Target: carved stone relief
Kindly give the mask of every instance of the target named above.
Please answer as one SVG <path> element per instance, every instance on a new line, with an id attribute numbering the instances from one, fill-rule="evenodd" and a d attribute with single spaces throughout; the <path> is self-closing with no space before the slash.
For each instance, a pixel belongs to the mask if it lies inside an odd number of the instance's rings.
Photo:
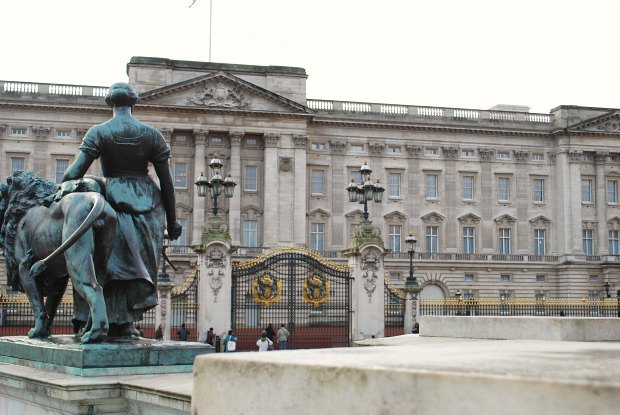
<path id="1" fill-rule="evenodd" d="M 241 108 L 245 108 L 250 107 L 250 103 L 242 93 L 239 87 L 228 87 L 221 81 L 214 87 L 210 85 L 205 86 L 202 90 L 195 93 L 192 97 L 188 98 L 188 101 L 197 105 L 208 107 Z"/>
<path id="2" fill-rule="evenodd" d="M 372 298 L 377 286 L 378 276 L 378 272 L 381 267 L 381 259 L 374 253 L 370 252 L 362 258 L 360 267 L 363 272 L 362 276 L 363 280 L 363 287 L 367 294 L 369 299 L 369 303 L 372 303 Z"/>
<path id="3" fill-rule="evenodd" d="M 279 161 L 280 171 L 285 172 L 289 172 L 292 170 L 292 166 L 293 162 L 291 157 L 280 157 Z"/>
<path id="4" fill-rule="evenodd" d="M 422 148 L 421 146 L 409 145 L 405 145 L 406 149 L 409 155 L 414 157 L 418 157 L 421 152 Z"/>

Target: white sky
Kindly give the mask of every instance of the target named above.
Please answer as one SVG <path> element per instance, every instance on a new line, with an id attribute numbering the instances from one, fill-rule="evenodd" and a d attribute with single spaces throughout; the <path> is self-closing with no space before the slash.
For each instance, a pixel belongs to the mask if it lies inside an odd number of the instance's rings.
<path id="1" fill-rule="evenodd" d="M 213 17 L 211 58 L 213 62 L 303 67 L 308 75 L 307 98 L 484 109 L 500 104 L 528 105 L 533 112 L 547 112 L 560 104 L 620 108 L 620 35 L 620 1 L 616 0 L 395 0 L 213 0 Z M 126 66 L 132 56 L 147 56 L 198 61 L 209 61 L 209 0 L 198 0 L 190 9 L 191 0 L 0 0 L 0 80 L 109 86 L 112 82 L 127 81 Z"/>

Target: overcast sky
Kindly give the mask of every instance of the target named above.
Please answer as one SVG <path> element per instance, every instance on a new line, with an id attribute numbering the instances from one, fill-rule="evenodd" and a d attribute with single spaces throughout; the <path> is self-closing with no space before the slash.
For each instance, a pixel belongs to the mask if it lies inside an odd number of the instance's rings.
<path id="1" fill-rule="evenodd" d="M 547 112 L 560 104 L 620 108 L 620 0 L 522 0 L 509 2 L 500 0 L 304 0 L 213 0 L 211 58 L 212 62 L 303 67 L 308 75 L 307 98 L 450 107 L 487 109 L 497 104 L 527 105 L 534 112 Z M 109 86 L 112 82 L 127 81 L 126 66 L 132 56 L 149 56 L 182 60 L 209 61 L 209 0 L 181 0 L 0 0 L 0 80 Z"/>

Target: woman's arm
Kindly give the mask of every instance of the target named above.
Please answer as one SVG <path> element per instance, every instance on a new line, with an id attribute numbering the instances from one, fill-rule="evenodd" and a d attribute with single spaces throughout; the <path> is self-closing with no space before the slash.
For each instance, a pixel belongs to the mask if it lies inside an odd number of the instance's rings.
<path id="1" fill-rule="evenodd" d="M 154 168 L 159 179 L 166 216 L 168 235 L 171 240 L 175 240 L 181 235 L 182 229 L 182 225 L 176 221 L 175 199 L 174 188 L 170 169 L 167 160 L 155 163 L 154 164 Z"/>
<path id="2" fill-rule="evenodd" d="M 74 162 L 69 166 L 63 175 L 62 182 L 82 178 L 94 160 L 92 157 L 81 151 L 78 156 Z"/>

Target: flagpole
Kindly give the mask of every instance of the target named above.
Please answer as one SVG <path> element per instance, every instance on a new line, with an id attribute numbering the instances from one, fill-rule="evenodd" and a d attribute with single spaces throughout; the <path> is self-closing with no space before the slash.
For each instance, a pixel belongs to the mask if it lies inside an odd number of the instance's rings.
<path id="1" fill-rule="evenodd" d="M 212 0 L 209 0 L 210 5 L 209 8 L 209 62 L 211 62 L 211 55 L 212 35 Z"/>

